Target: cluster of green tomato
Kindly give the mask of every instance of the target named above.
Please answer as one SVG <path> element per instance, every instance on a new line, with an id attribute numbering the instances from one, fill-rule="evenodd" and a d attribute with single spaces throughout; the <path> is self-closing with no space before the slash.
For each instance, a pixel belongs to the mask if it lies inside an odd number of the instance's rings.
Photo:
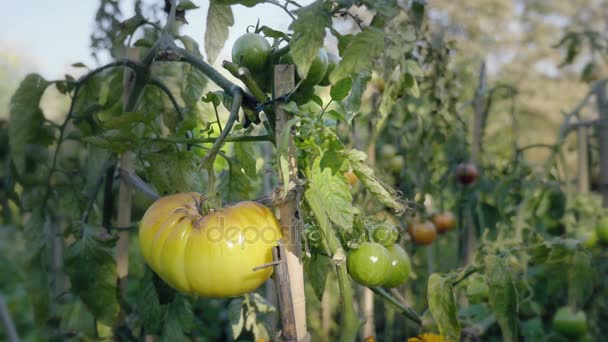
<path id="1" fill-rule="evenodd" d="M 411 264 L 410 259 L 406 251 L 396 243 L 399 237 L 399 233 L 396 227 L 386 224 L 379 224 L 372 230 L 372 242 L 367 242 L 363 243 L 356 249 L 349 252 L 347 259 L 347 265 L 348 271 L 353 280 L 364 286 L 373 287 L 381 286 L 389 288 L 396 287 L 402 284 L 409 278 L 411 271 Z"/>
<path id="2" fill-rule="evenodd" d="M 281 49 L 273 50 L 267 40 L 262 36 L 256 33 L 246 33 L 237 39 L 232 48 L 232 61 L 242 67 L 247 68 L 257 83 L 263 91 L 269 93 L 272 89 L 272 67 L 276 64 L 293 64 L 293 60 L 289 51 Z M 318 85 L 323 86 L 330 86 L 329 75 L 339 62 L 339 57 L 331 53 L 326 52 L 325 48 L 320 48 L 310 67 L 310 69 L 305 79 L 301 83 L 295 96 L 296 102 L 307 103 L 314 91 L 314 86 Z M 300 78 L 295 80 L 299 82 Z"/>

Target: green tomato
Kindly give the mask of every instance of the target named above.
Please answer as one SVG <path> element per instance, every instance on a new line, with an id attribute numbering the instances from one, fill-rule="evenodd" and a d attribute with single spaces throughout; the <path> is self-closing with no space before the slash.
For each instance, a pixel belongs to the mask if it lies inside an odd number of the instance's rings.
<path id="1" fill-rule="evenodd" d="M 260 72 L 266 72 L 271 51 L 271 47 L 267 40 L 259 34 L 253 33 L 246 33 L 236 40 L 232 48 L 232 61 L 243 67 L 245 67 L 254 75 Z"/>
<path id="2" fill-rule="evenodd" d="M 389 159 L 396 155 L 397 154 L 397 150 L 395 146 L 388 144 L 386 144 L 381 147 L 379 155 L 381 159 Z"/>
<path id="3" fill-rule="evenodd" d="M 466 292 L 469 302 L 474 304 L 486 301 L 488 297 L 489 293 L 489 288 L 485 279 L 483 275 L 477 274 L 469 276 Z"/>
<path id="4" fill-rule="evenodd" d="M 352 251 L 348 254 L 347 261 L 347 268 L 349 273 L 353 279 L 360 284 L 371 287 L 378 286 L 384 282 L 391 263 L 391 256 L 387 249 L 380 244 L 373 242 L 368 242 L 360 245 L 358 249 Z"/>
<path id="5" fill-rule="evenodd" d="M 389 165 L 390 170 L 394 172 L 400 172 L 405 166 L 405 161 L 404 157 L 400 155 L 396 155 L 390 160 Z"/>
<path id="6" fill-rule="evenodd" d="M 396 287 L 403 284 L 409 277 L 412 269 L 410 259 L 407 253 L 401 246 L 395 244 L 387 248 L 390 255 L 390 264 L 389 269 L 382 285 L 389 288 Z"/>
<path id="7" fill-rule="evenodd" d="M 319 83 L 324 77 L 327 72 L 328 66 L 328 56 L 324 48 L 320 48 L 312 63 L 305 79 L 301 84 L 300 88 L 311 88 Z M 290 53 L 287 53 L 280 59 L 281 63 L 288 64 L 294 64 L 293 59 Z M 296 74 L 296 81 L 299 82 L 299 78 Z"/>
<path id="8" fill-rule="evenodd" d="M 580 230 L 576 232 L 576 237 L 581 241 L 584 246 L 591 249 L 596 247 L 598 243 L 598 235 L 596 230 Z"/>
<path id="9" fill-rule="evenodd" d="M 604 243 L 608 243 L 608 217 L 604 217 L 600 219 L 596 228 L 597 237 L 599 238 L 600 242 Z"/>
<path id="10" fill-rule="evenodd" d="M 565 306 L 558 309 L 555 314 L 553 321 L 553 329 L 557 332 L 571 338 L 579 337 L 585 335 L 588 331 L 586 315 L 584 311 L 577 311 L 569 307 Z"/>
<path id="11" fill-rule="evenodd" d="M 325 75 L 319 84 L 321 86 L 327 86 L 331 85 L 329 78 L 330 73 L 332 72 L 339 63 L 340 61 L 340 57 L 332 53 L 328 52 L 327 54 L 328 60 L 328 66 Z"/>
<path id="12" fill-rule="evenodd" d="M 372 232 L 372 237 L 374 241 L 379 243 L 386 247 L 394 245 L 397 240 L 399 236 L 399 232 L 396 227 L 385 222 L 377 225 Z"/>

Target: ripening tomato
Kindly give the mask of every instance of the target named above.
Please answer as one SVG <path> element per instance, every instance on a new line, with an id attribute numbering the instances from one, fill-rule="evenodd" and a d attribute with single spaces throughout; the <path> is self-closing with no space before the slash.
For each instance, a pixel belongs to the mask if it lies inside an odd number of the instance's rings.
<path id="1" fill-rule="evenodd" d="M 319 84 L 321 86 L 328 86 L 331 84 L 329 80 L 329 76 L 330 74 L 340 62 L 340 57 L 332 53 L 328 52 L 327 51 L 328 62 L 328 66 L 325 75 Z"/>
<path id="2" fill-rule="evenodd" d="M 386 159 L 384 160 L 394 157 L 397 153 L 397 149 L 394 145 L 386 144 L 381 147 L 381 148 L 379 152 L 379 155 L 381 159 Z"/>
<path id="3" fill-rule="evenodd" d="M 254 272 L 255 267 L 272 262 L 272 249 L 281 237 L 281 230 L 277 220 L 269 208 L 254 202 L 245 201 L 213 211 L 203 215 L 200 208 L 204 198 L 199 193 L 182 193 L 161 198 L 150 206 L 141 221 L 139 228 L 139 237 L 142 254 L 147 263 L 164 281 L 181 292 L 195 294 L 206 297 L 235 297 L 254 290 L 264 283 L 272 273 L 272 268 L 264 268 Z"/>
<path id="4" fill-rule="evenodd" d="M 469 185 L 475 182 L 475 181 L 479 175 L 479 172 L 475 164 L 471 163 L 460 163 L 456 169 L 456 177 L 459 182 L 464 185 Z"/>
<path id="5" fill-rule="evenodd" d="M 423 222 L 418 221 L 411 223 L 408 227 L 408 231 L 413 242 L 420 245 L 428 245 L 432 243 L 435 239 L 437 235 L 437 230 L 435 226 L 431 222 L 427 221 Z"/>
<path id="6" fill-rule="evenodd" d="M 455 217 L 451 212 L 447 211 L 446 212 L 438 213 L 432 216 L 432 221 L 435 226 L 437 230 L 440 234 L 444 233 L 453 228 L 455 224 Z"/>
<path id="7" fill-rule="evenodd" d="M 344 172 L 344 176 L 345 176 L 348 182 L 351 187 L 355 185 L 357 183 L 358 179 L 358 178 L 355 173 L 351 170 L 347 170 L 349 171 Z"/>
<path id="8" fill-rule="evenodd" d="M 253 33 L 246 33 L 238 38 L 235 42 L 232 48 L 232 61 L 243 67 L 245 67 L 253 74 L 266 71 L 271 51 L 271 47 L 267 40 L 259 34 Z"/>
<path id="9" fill-rule="evenodd" d="M 382 286 L 390 288 L 395 287 L 401 285 L 409 278 L 411 271 L 411 264 L 410 259 L 406 251 L 400 246 L 395 244 L 394 244 L 387 248 L 390 255 L 390 265 L 386 275 L 382 284 Z"/>
<path id="10" fill-rule="evenodd" d="M 371 287 L 381 285 L 384 281 L 391 262 L 391 256 L 387 249 L 379 243 L 371 242 L 367 242 L 362 244 L 356 249 L 349 252 L 347 259 L 347 268 L 349 273 L 354 280 L 360 284 Z"/>
<path id="11" fill-rule="evenodd" d="M 586 315 L 584 311 L 580 310 L 578 311 L 569 307 L 565 306 L 558 309 L 555 314 L 553 321 L 553 329 L 558 332 L 568 337 L 573 338 L 582 336 L 586 334 L 588 330 Z"/>

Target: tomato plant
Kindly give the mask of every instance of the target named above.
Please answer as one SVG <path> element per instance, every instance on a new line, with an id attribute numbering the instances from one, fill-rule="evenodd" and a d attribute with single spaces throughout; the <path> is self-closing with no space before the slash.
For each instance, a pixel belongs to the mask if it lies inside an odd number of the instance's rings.
<path id="1" fill-rule="evenodd" d="M 384 278 L 382 285 L 389 288 L 396 287 L 403 284 L 409 277 L 411 273 L 411 264 L 410 259 L 406 251 L 400 246 L 396 244 L 386 247 L 390 255 L 390 265 Z"/>
<path id="2" fill-rule="evenodd" d="M 385 222 L 377 225 L 373 228 L 372 235 L 374 241 L 379 243 L 386 247 L 390 247 L 396 243 L 399 237 L 399 232 L 397 228 L 389 223 Z"/>

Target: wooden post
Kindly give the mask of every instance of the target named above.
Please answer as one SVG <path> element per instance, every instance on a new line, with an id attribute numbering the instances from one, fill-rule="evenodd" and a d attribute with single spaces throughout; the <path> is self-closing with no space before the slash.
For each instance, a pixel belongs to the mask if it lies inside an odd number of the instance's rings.
<path id="1" fill-rule="evenodd" d="M 589 180 L 588 157 L 588 133 L 586 125 L 580 125 L 577 129 L 577 152 L 578 156 L 577 185 L 577 191 L 580 193 L 589 193 Z"/>
<path id="2" fill-rule="evenodd" d="M 292 303 L 279 303 L 280 307 L 282 324 L 282 335 L 285 341 L 300 341 L 310 339 L 307 332 L 303 265 L 300 260 L 301 248 L 301 235 L 303 224 L 301 219 L 299 195 L 285 200 L 279 207 L 280 221 L 283 232 L 286 254 L 284 255 L 289 276 L 289 284 Z M 288 189 L 289 185 L 298 184 L 298 174 L 295 144 L 293 140 L 295 132 L 294 128 L 287 125 L 291 115 L 283 109 L 281 103 L 275 104 L 277 151 L 287 151 L 288 175 L 282 175 L 289 178 L 282 181 L 284 189 Z M 274 99 L 282 96 L 293 90 L 295 83 L 294 65 L 279 64 L 274 67 Z M 287 146 L 282 146 L 283 142 L 280 135 L 286 132 L 291 132 L 287 142 Z M 293 326 L 288 326 L 292 322 L 284 315 L 292 311 L 295 321 Z M 282 284 L 277 284 L 279 294 L 283 292 Z"/>
<path id="3" fill-rule="evenodd" d="M 606 92 L 606 79 L 595 84 L 595 92 L 600 122 L 598 126 L 599 138 L 600 180 L 600 191 L 602 195 L 604 208 L 608 207 L 608 125 L 605 123 L 608 122 L 608 98 Z"/>
<path id="4" fill-rule="evenodd" d="M 485 105 L 486 89 L 486 64 L 483 60 L 480 65 L 479 78 L 479 82 L 474 102 L 474 107 L 473 132 L 471 147 L 471 161 L 479 167 L 481 159 L 482 145 L 484 126 L 486 111 Z M 464 264 L 466 265 L 472 262 L 476 244 L 476 233 L 472 215 L 471 208 L 466 207 L 464 211 L 464 215 L 463 219 L 465 232 L 464 244 Z"/>
<path id="5" fill-rule="evenodd" d="M 121 230 L 118 234 L 118 240 L 116 246 L 116 256 L 117 272 L 120 290 L 124 294 L 127 288 L 128 265 L 129 259 L 129 230 Z M 119 189 L 117 209 L 117 227 L 122 228 L 128 228 L 131 224 L 132 200 L 132 189 L 127 180 L 121 177 L 119 185 Z M 134 84 L 134 73 L 129 69 L 125 68 L 123 82 L 123 111 L 133 110 L 127 107 Z M 133 152 L 127 151 L 120 156 L 120 170 L 127 172 L 132 172 L 134 168 Z M 139 58 L 139 52 L 138 48 L 128 47 L 126 51 L 126 58 L 135 60 Z M 122 312 L 118 322 L 119 325 L 123 323 L 125 318 Z"/>

